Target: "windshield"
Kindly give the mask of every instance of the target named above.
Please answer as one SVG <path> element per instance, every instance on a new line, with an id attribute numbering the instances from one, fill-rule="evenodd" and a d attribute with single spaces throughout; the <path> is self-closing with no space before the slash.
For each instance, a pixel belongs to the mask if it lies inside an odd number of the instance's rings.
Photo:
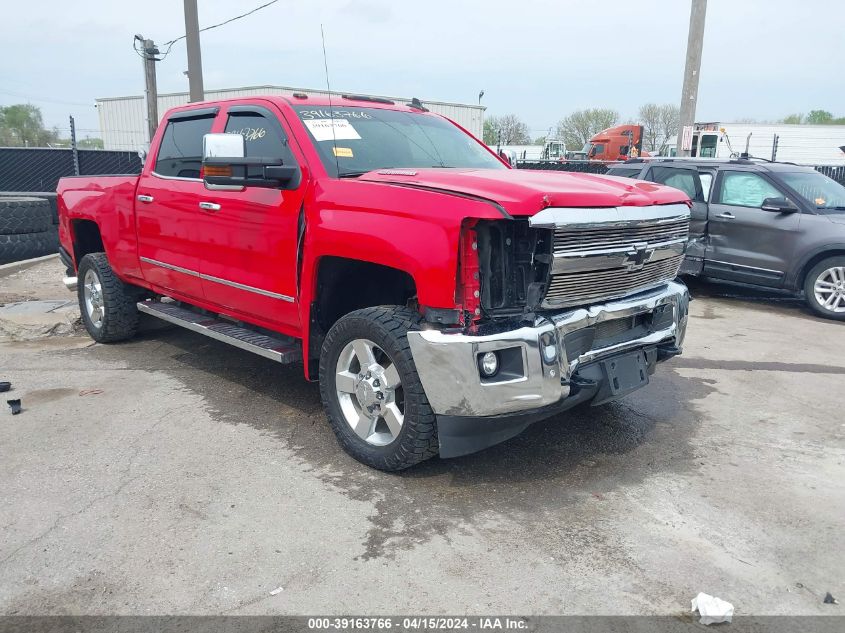
<path id="1" fill-rule="evenodd" d="M 359 175 L 372 170 L 390 168 L 444 168 L 448 167 L 502 169 L 507 168 L 475 139 L 448 121 L 437 116 L 386 109 L 362 107 L 349 107 L 295 106 L 294 109 L 306 128 L 328 173 L 342 177 Z"/>
<path id="2" fill-rule="evenodd" d="M 824 211 L 845 211 L 845 187 L 837 182 L 818 172 L 787 172 L 780 175 L 785 183 L 818 209 Z"/>

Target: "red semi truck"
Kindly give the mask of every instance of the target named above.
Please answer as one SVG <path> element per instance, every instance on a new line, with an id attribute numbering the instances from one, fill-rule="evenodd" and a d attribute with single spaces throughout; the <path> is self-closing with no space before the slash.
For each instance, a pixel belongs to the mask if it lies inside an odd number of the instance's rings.
<path id="1" fill-rule="evenodd" d="M 604 161 L 621 161 L 650 155 L 646 152 L 643 152 L 642 147 L 643 125 L 621 125 L 606 129 L 593 136 L 583 149 L 582 152 L 587 160 Z"/>
<path id="2" fill-rule="evenodd" d="M 300 95 L 197 103 L 169 110 L 161 123 L 140 176 L 70 177 L 58 183 L 61 256 L 67 267 L 66 286 L 77 291 L 83 323 L 94 340 L 108 344 L 134 336 L 142 312 L 282 363 L 301 362 L 307 380 L 319 380 L 326 413 L 341 445 L 358 460 L 378 469 L 399 470 L 433 456 L 461 456 L 512 437 L 534 422 L 584 402 L 605 403 L 645 385 L 658 362 L 680 353 L 687 322 L 688 293 L 676 278 L 688 232 L 689 201 L 685 193 L 652 183 L 591 175 L 511 170 L 467 131 L 415 103 L 406 105 L 352 95 L 331 100 Z"/>

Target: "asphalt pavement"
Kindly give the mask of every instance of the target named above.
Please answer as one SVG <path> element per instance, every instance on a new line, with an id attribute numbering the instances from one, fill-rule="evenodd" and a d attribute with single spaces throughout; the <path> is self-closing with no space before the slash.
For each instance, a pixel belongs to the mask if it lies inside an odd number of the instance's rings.
<path id="1" fill-rule="evenodd" d="M 304 382 L 300 366 L 285 367 L 178 328 L 154 329 L 125 344 L 97 345 L 73 328 L 18 336 L 7 326 L 0 341 L 0 380 L 11 380 L 15 389 L 3 398 L 22 398 L 23 413 L 0 412 L 0 614 L 376 614 L 380 613 L 681 614 L 700 590 L 732 602 L 738 614 L 841 614 L 842 605 L 822 604 L 826 592 L 845 597 L 843 531 L 845 512 L 845 420 L 841 401 L 845 379 L 845 324 L 816 319 L 795 299 L 695 283 L 685 355 L 662 364 L 648 386 L 618 402 L 599 408 L 580 408 L 533 427 L 511 441 L 470 457 L 432 461 L 400 474 L 383 474 L 358 464 L 339 449 L 322 412 L 317 385 Z M 54 263 L 0 279 L 0 303 L 69 298 L 52 276 Z"/>

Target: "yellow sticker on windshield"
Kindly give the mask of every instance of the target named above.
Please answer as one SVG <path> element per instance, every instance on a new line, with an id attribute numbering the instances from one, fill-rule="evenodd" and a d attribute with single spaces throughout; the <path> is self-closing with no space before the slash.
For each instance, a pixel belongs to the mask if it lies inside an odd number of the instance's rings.
<path id="1" fill-rule="evenodd" d="M 351 148 L 341 147 L 333 147 L 333 152 L 336 157 L 346 157 L 353 158 L 353 152 Z"/>

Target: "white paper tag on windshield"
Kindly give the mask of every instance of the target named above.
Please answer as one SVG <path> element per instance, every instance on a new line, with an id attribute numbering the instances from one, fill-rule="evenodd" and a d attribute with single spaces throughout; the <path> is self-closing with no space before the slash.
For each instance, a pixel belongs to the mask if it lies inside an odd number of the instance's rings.
<path id="1" fill-rule="evenodd" d="M 316 141 L 339 140 L 362 139 L 347 119 L 336 119 L 321 119 L 303 120 L 304 124 L 308 127 Z"/>

